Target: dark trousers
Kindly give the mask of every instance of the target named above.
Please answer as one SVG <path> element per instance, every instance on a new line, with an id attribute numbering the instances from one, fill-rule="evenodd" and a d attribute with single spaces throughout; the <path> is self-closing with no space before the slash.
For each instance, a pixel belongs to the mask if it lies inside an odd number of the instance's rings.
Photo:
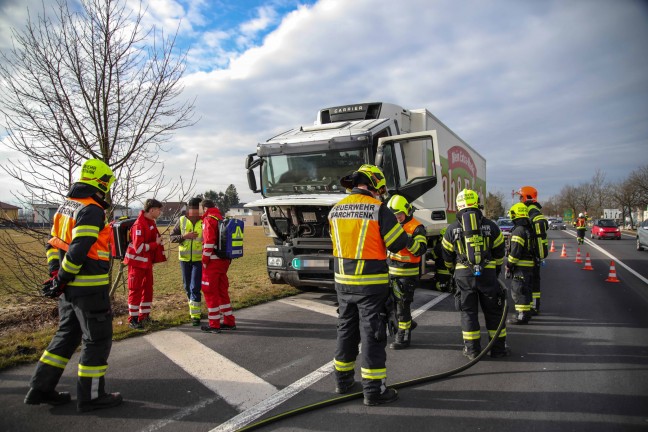
<path id="1" fill-rule="evenodd" d="M 490 339 L 494 335 L 502 318 L 504 302 L 504 293 L 497 281 L 494 270 L 485 270 L 480 277 L 469 274 L 455 274 L 455 279 L 458 291 L 459 300 L 458 304 L 461 316 L 461 322 L 464 344 L 468 351 L 472 353 L 477 353 L 481 351 L 481 345 L 480 326 L 478 318 L 478 309 L 481 305 Z M 492 353 L 505 352 L 506 329 L 503 328 L 498 339 L 492 349 Z"/>
<path id="2" fill-rule="evenodd" d="M 541 267 L 539 264 L 535 264 L 533 268 L 531 284 L 532 296 L 531 303 L 531 307 L 539 312 L 540 308 L 541 288 L 541 278 L 540 273 Z"/>
<path id="3" fill-rule="evenodd" d="M 201 301 L 201 289 L 202 267 L 201 261 L 180 261 L 181 270 L 183 282 L 183 286 L 189 300 L 200 303 Z"/>
<path id="4" fill-rule="evenodd" d="M 337 343 L 334 361 L 349 364 L 354 363 L 359 353 L 357 344 L 361 343 L 362 361 L 362 381 L 365 394 L 380 393 L 384 390 L 384 384 L 386 376 L 386 326 L 387 322 L 386 309 L 386 303 L 389 293 L 389 287 L 385 285 L 383 293 L 370 295 L 337 291 L 339 310 L 337 330 Z M 354 370 L 342 371 L 336 367 L 336 378 L 339 384 L 346 384 L 354 380 Z"/>
<path id="5" fill-rule="evenodd" d="M 513 271 L 511 285 L 511 293 L 515 306 L 516 313 L 521 313 L 527 316 L 530 312 L 532 300 L 532 287 L 534 278 L 533 275 L 536 267 L 516 267 Z"/>
<path id="6" fill-rule="evenodd" d="M 112 324 L 112 313 L 108 286 L 104 287 L 87 287 L 93 294 L 68 299 L 64 293 L 59 299 L 59 327 L 57 331 L 37 365 L 30 383 L 30 387 L 46 392 L 54 390 L 59 381 L 67 363 L 78 346 L 82 343 L 82 348 L 78 367 L 79 371 L 77 381 L 77 401 L 88 401 L 104 394 L 105 381 L 104 377 L 107 367 L 107 361 L 111 350 L 113 329 Z"/>

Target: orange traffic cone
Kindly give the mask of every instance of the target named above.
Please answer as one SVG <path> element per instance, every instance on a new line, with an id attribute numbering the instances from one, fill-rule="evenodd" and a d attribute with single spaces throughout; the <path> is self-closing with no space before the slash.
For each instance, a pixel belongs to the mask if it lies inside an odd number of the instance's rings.
<path id="1" fill-rule="evenodd" d="M 556 250 L 554 246 L 554 242 L 552 239 L 551 247 L 549 251 L 550 252 L 556 252 Z"/>
<path id="2" fill-rule="evenodd" d="M 616 273 L 614 261 L 611 261 L 610 265 L 610 269 L 608 277 L 605 281 L 608 282 L 620 282 L 620 280 L 616 277 Z"/>
<path id="3" fill-rule="evenodd" d="M 591 264 L 590 256 L 588 252 L 586 255 L 585 266 L 581 269 L 584 270 L 594 270 Z"/>
<path id="4" fill-rule="evenodd" d="M 580 249 L 579 247 L 577 250 L 576 258 L 574 262 L 577 263 L 582 263 Z"/>
<path id="5" fill-rule="evenodd" d="M 560 256 L 563 257 L 568 257 L 566 250 L 566 248 L 565 244 L 563 244 L 562 249 L 562 251 Z"/>

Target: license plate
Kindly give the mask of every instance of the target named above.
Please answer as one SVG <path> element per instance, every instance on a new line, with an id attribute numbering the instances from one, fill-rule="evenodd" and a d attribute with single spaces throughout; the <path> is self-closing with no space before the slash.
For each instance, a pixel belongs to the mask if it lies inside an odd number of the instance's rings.
<path id="1" fill-rule="evenodd" d="M 328 260 L 307 259 L 302 261 L 302 267 L 305 268 L 324 268 L 328 269 L 329 267 L 329 260 Z"/>

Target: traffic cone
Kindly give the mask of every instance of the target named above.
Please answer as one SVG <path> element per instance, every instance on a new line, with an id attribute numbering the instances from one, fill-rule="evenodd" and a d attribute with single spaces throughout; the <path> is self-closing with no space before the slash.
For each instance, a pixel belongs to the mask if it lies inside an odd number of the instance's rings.
<path id="1" fill-rule="evenodd" d="M 584 270 L 594 270 L 591 264 L 590 256 L 588 252 L 586 255 L 585 266 L 581 269 Z"/>
<path id="2" fill-rule="evenodd" d="M 566 250 L 566 248 L 565 244 L 563 244 L 562 249 L 562 251 L 560 257 L 568 257 Z"/>
<path id="3" fill-rule="evenodd" d="M 554 246 L 554 242 L 552 239 L 551 247 L 549 251 L 550 252 L 556 252 L 556 250 Z"/>
<path id="4" fill-rule="evenodd" d="M 620 280 L 616 277 L 616 273 L 614 261 L 611 261 L 610 264 L 610 269 L 608 277 L 605 281 L 608 282 L 620 282 Z"/>
<path id="5" fill-rule="evenodd" d="M 579 247 L 577 250 L 576 258 L 574 262 L 577 263 L 582 263 L 580 249 Z"/>

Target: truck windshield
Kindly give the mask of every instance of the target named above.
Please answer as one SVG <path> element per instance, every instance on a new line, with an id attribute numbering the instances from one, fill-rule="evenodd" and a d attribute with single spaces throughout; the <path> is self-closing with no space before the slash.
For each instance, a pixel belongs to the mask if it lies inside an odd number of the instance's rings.
<path id="1" fill-rule="evenodd" d="M 262 165 L 262 184 L 264 196 L 274 196 L 290 194 L 312 194 L 341 193 L 345 190 L 340 184 L 340 178 L 351 173 L 367 161 L 367 154 L 366 149 L 358 149 L 350 150 L 333 150 L 304 154 L 280 155 L 267 156 Z"/>

